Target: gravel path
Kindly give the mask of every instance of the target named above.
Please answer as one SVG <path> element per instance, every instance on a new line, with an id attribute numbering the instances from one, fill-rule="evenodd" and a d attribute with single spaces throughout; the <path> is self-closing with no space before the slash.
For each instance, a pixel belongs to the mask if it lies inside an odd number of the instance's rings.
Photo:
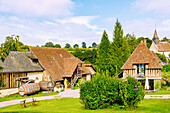
<path id="1" fill-rule="evenodd" d="M 66 97 L 75 98 L 79 98 L 80 96 L 80 90 L 78 89 L 74 90 L 66 90 L 63 92 L 61 92 L 57 95 L 45 96 L 39 97 L 35 97 L 36 100 L 42 100 L 51 99 L 60 98 L 58 99 L 63 98 L 68 98 Z M 12 100 L 8 101 L 0 102 L 0 108 L 3 107 L 13 105 L 18 104 L 21 102 L 19 101 L 25 100 L 25 99 L 20 99 L 16 100 Z M 143 98 L 148 99 L 170 99 L 170 95 L 145 95 L 145 97 Z M 26 98 L 26 101 L 27 102 L 33 101 L 32 100 L 32 98 Z"/>

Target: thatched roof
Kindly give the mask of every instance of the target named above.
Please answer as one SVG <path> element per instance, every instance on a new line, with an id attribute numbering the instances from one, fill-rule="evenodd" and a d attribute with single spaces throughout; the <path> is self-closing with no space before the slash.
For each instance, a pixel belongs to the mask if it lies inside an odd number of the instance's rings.
<path id="1" fill-rule="evenodd" d="M 4 69 L 0 72 L 1 73 L 7 73 L 22 72 L 34 72 L 43 71 L 43 69 L 39 64 L 38 62 L 35 62 L 31 59 L 32 58 L 37 58 L 34 55 L 27 51 L 28 52 L 12 51 L 11 51 L 8 56 L 5 60 L 4 62 L 0 61 L 0 66 L 1 64 Z M 29 57 L 31 56 L 31 58 Z"/>
<path id="2" fill-rule="evenodd" d="M 67 51 L 65 49 L 55 48 L 39 47 L 29 47 L 30 51 L 32 51 L 39 60 L 41 64 L 42 64 L 44 68 L 52 78 L 54 81 L 63 80 L 63 77 L 71 77 L 75 71 L 75 70 L 78 66 L 79 63 L 85 63 L 79 59 L 75 57 Z M 87 71 L 85 68 L 84 70 L 83 68 L 84 72 L 90 73 L 90 71 Z"/>
<path id="3" fill-rule="evenodd" d="M 152 52 L 147 48 L 146 43 L 145 45 L 143 41 L 141 41 L 141 42 L 134 51 L 123 66 L 122 67 L 121 69 L 133 69 L 133 65 L 136 64 L 148 64 L 148 68 L 152 69 L 153 68 L 158 68 L 156 69 L 161 68 L 163 67 L 160 65 L 161 60 L 156 56 L 154 52 Z"/>

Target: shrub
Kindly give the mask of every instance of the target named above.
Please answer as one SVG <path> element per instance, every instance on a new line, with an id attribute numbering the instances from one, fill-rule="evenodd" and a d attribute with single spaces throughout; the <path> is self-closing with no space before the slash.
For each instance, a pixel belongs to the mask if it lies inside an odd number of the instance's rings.
<path id="1" fill-rule="evenodd" d="M 133 107 L 138 104 L 139 100 L 140 102 L 142 98 L 143 100 L 144 95 L 144 91 L 140 82 L 138 82 L 135 78 L 129 77 L 128 78 L 124 80 L 117 78 L 113 78 L 107 75 L 97 73 L 96 77 L 91 81 L 87 81 L 81 85 L 80 90 L 80 98 L 85 106 L 86 109 L 100 109 L 115 106 L 119 105 L 127 107 Z"/>

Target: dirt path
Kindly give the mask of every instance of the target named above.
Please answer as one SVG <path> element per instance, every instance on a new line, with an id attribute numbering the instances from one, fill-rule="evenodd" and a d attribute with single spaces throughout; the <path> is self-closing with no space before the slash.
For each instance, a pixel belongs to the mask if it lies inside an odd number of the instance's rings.
<path id="1" fill-rule="evenodd" d="M 78 98 L 80 97 L 80 93 L 79 89 L 75 90 L 67 90 L 63 92 L 61 92 L 57 95 L 46 96 L 38 97 L 33 97 L 37 100 L 44 100 L 48 99 L 63 98 L 68 98 L 66 97 L 74 98 Z M 19 101 L 25 100 L 25 99 L 20 99 L 16 100 L 12 100 L 8 101 L 0 102 L 0 108 L 3 107 L 13 105 L 18 104 L 21 102 Z M 145 95 L 145 97 L 143 98 L 148 99 L 170 99 L 170 95 Z M 32 98 L 26 98 L 26 101 L 27 102 L 28 102 L 32 101 Z"/>

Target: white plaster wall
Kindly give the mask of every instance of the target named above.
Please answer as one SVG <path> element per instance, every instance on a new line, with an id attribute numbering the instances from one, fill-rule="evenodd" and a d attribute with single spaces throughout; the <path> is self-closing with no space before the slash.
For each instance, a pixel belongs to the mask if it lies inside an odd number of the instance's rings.
<path id="1" fill-rule="evenodd" d="M 91 75 L 86 75 L 86 80 L 89 81 L 91 80 Z"/>
<path id="2" fill-rule="evenodd" d="M 150 51 L 154 51 L 152 52 L 156 53 L 158 52 L 158 50 L 154 42 L 152 42 L 150 49 Z"/>
<path id="3" fill-rule="evenodd" d="M 27 77 L 29 77 L 29 79 L 31 79 L 35 80 L 36 83 L 40 81 L 42 81 L 43 73 L 44 72 L 31 72 L 33 73 L 29 73 L 28 72 Z M 36 79 L 37 78 L 39 79 Z"/>

